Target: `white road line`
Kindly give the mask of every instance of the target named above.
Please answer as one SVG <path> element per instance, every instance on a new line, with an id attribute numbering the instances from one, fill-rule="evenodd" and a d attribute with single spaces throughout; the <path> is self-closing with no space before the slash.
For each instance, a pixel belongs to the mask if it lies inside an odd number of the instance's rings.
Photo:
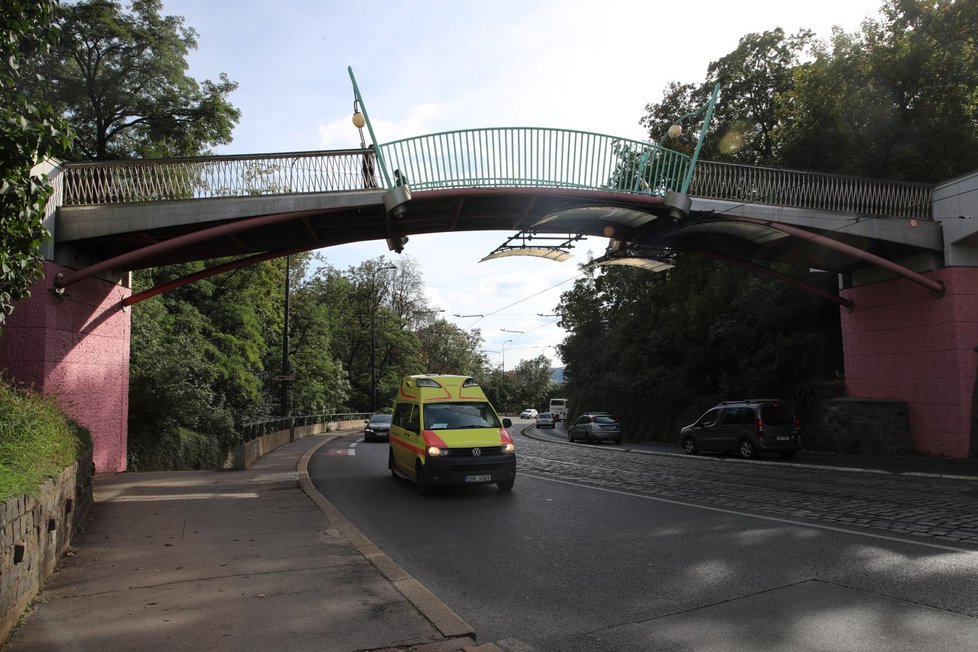
<path id="1" fill-rule="evenodd" d="M 762 515 L 664 498 L 643 494 L 595 486 L 541 476 L 519 471 L 517 475 L 561 484 L 670 504 L 744 517 L 775 522 L 790 525 L 813 528 L 829 531 L 894 542 L 904 544 L 964 553 L 978 557 L 978 552 L 972 549 L 964 548 L 943 544 L 939 544 L 842 528 L 815 523 Z"/>

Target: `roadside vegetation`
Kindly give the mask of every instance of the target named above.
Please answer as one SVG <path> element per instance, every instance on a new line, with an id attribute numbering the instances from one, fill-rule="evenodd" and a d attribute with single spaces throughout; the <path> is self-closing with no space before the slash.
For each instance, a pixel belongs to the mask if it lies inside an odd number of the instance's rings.
<path id="1" fill-rule="evenodd" d="M 50 397 L 45 397 L 32 392 L 15 389 L 0 381 L 0 502 L 22 495 L 36 496 L 45 480 L 56 478 L 77 459 L 78 454 L 92 444 L 87 430 L 72 422 Z"/>

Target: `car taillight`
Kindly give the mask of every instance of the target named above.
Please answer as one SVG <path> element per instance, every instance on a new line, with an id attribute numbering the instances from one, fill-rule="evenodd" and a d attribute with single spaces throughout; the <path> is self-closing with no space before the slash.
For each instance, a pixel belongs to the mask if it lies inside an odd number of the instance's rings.
<path id="1" fill-rule="evenodd" d="M 757 434 L 758 438 L 763 438 L 764 434 L 764 425 L 762 419 L 758 418 L 756 424 Z"/>

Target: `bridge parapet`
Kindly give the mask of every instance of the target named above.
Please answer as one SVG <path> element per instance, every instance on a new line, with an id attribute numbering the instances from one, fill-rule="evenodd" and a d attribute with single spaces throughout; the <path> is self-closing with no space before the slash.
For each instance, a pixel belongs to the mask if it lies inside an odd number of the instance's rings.
<path id="1" fill-rule="evenodd" d="M 359 190 L 379 187 L 373 171 L 373 151 L 356 149 L 265 154 L 197 157 L 193 158 L 120 161 L 99 161 L 66 164 L 64 171 L 64 206 L 184 200 L 189 199 L 274 195 Z"/>
<path id="2" fill-rule="evenodd" d="M 697 165 L 689 191 L 690 195 L 704 198 L 856 214 L 869 216 L 926 219 L 932 219 L 932 184 L 882 180 L 859 177 L 742 165 L 701 160 Z"/>

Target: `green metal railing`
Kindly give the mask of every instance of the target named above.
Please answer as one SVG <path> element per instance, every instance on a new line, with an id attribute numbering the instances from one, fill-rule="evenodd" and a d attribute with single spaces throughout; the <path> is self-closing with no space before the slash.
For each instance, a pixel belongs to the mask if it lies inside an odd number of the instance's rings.
<path id="1" fill-rule="evenodd" d="M 563 129 L 517 127 L 473 129 L 438 133 L 404 139 L 378 145 L 389 170 L 399 172 L 413 191 L 467 188 L 519 187 L 588 189 L 663 196 L 670 190 L 680 191 L 691 164 L 690 157 L 653 143 L 629 140 L 608 135 Z"/>

